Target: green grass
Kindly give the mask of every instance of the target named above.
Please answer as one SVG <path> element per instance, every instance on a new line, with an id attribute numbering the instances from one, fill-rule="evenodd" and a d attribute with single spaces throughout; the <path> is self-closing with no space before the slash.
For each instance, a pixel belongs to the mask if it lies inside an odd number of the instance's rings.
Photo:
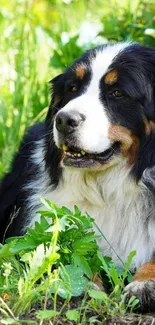
<path id="1" fill-rule="evenodd" d="M 126 305 L 123 291 L 126 280 L 131 280 L 132 276 L 129 271 L 132 259 L 135 255 L 135 251 L 130 254 L 122 269 L 118 269 L 110 258 L 103 257 L 99 250 L 96 240 L 97 239 L 93 229 L 95 227 L 94 220 L 87 215 L 83 215 L 76 206 L 73 212 L 64 207 L 60 208 L 55 205 L 48 200 L 42 199 L 45 209 L 37 212 L 41 215 L 40 223 L 36 222 L 34 229 L 28 228 L 27 234 L 22 237 L 10 238 L 5 244 L 0 246 L 0 306 L 1 322 L 5 324 L 18 324 L 22 323 L 22 315 L 29 312 L 37 302 L 40 302 L 40 308 L 35 311 L 35 323 L 40 325 L 39 321 L 44 320 L 49 320 L 59 317 L 66 319 L 74 320 L 76 324 L 86 324 L 90 314 L 94 314 L 96 319 L 101 320 L 105 320 L 109 318 L 113 318 L 118 314 L 123 316 L 130 312 L 131 314 L 134 307 L 138 304 L 138 300 L 132 296 Z M 100 274 L 104 270 L 109 289 L 109 294 L 99 290 L 94 290 L 92 283 L 94 273 Z M 81 300 L 81 304 L 74 310 L 68 308 L 69 303 L 73 297 L 80 297 L 84 292 L 84 296 Z M 57 308 L 57 302 L 61 299 L 62 303 L 61 308 Z M 52 301 L 50 310 L 47 308 L 49 299 Z"/>

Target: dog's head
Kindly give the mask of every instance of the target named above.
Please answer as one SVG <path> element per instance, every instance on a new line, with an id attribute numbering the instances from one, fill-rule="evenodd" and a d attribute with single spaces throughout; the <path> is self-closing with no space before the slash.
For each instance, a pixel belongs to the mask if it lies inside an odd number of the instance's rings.
<path id="1" fill-rule="evenodd" d="M 101 46 L 88 51 L 77 60 L 62 74 L 52 80 L 52 85 L 53 95 L 47 118 L 50 126 L 52 122 L 54 141 L 61 152 L 61 165 L 77 168 L 99 169 L 104 169 L 116 163 L 125 157 L 128 167 L 135 163 L 146 145 L 148 137 L 152 134 L 153 125 L 155 118 L 154 98 L 155 74 L 155 52 L 153 49 L 136 44 L 130 43 L 120 43 L 118 44 Z"/>

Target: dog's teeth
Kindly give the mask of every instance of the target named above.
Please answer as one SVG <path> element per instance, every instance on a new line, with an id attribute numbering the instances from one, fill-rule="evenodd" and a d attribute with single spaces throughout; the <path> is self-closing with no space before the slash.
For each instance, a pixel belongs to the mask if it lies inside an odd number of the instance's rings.
<path id="1" fill-rule="evenodd" d="M 62 147 L 63 151 L 67 151 L 68 149 L 68 148 L 64 143 Z"/>
<path id="2" fill-rule="evenodd" d="M 85 152 L 83 151 L 80 152 L 82 153 L 73 153 L 69 151 L 66 151 L 66 147 L 68 146 L 63 145 L 63 147 L 62 147 L 64 151 L 64 154 L 71 157 L 75 158 L 80 157 L 83 155 L 85 155 Z"/>

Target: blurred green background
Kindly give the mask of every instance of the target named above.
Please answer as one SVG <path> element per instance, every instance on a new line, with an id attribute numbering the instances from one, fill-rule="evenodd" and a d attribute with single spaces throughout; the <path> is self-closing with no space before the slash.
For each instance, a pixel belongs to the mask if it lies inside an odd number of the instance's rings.
<path id="1" fill-rule="evenodd" d="M 0 108 L 0 176 L 8 169 L 13 154 L 17 149 L 21 138 L 26 127 L 44 118 L 46 113 L 49 100 L 49 86 L 48 81 L 66 67 L 86 49 L 98 44 L 127 40 L 134 40 L 155 47 L 155 1 L 135 0 L 63 0 L 0 0 Z"/>

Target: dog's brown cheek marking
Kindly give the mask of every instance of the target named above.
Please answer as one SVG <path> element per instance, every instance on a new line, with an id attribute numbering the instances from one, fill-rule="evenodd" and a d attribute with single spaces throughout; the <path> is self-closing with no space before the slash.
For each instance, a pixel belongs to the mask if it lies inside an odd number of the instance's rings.
<path id="1" fill-rule="evenodd" d="M 139 281 L 152 280 L 150 279 L 155 280 L 155 261 L 151 261 L 147 263 L 146 263 L 139 268 L 136 273 L 133 279 L 133 281 Z"/>
<path id="2" fill-rule="evenodd" d="M 132 165 L 136 158 L 139 146 L 139 142 L 138 137 L 131 132 L 131 131 L 124 127 L 117 125 L 111 125 L 111 127 L 109 129 L 109 136 L 108 136 L 110 140 L 117 141 L 121 143 L 122 152 L 125 158 L 126 157 L 127 159 L 127 168 L 131 166 Z"/>
<path id="3" fill-rule="evenodd" d="M 77 78 L 83 79 L 84 76 L 86 71 L 86 68 L 84 64 L 81 64 L 77 66 L 75 70 L 75 71 Z"/>
<path id="4" fill-rule="evenodd" d="M 105 77 L 104 80 L 106 84 L 111 85 L 115 83 L 117 81 L 118 77 L 117 71 L 113 70 L 113 71 L 108 72 Z"/>

